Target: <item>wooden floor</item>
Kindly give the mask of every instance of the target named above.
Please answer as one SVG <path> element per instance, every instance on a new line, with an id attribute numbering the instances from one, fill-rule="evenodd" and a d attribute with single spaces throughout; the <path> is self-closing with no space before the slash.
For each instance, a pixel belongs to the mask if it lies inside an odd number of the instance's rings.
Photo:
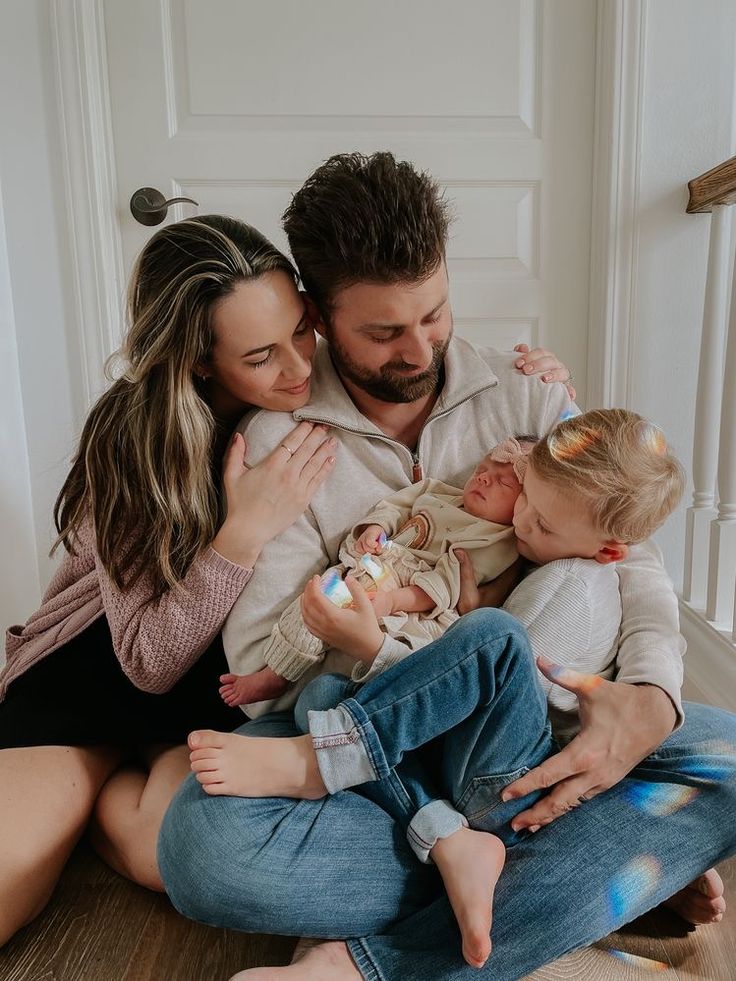
<path id="1" fill-rule="evenodd" d="M 295 943 L 293 939 L 241 934 L 207 927 L 187 921 L 174 911 L 165 897 L 140 889 L 108 870 L 83 843 L 76 851 L 46 912 L 0 951 L 0 981 L 226 981 L 235 971 L 248 967 L 289 963 Z M 650 914 L 594 947 L 569 956 L 533 974 L 534 981 L 645 981 L 655 972 L 668 981 L 736 981 L 736 858 L 721 868 L 732 906 L 722 924 L 687 932 L 681 920 L 665 911 Z"/>

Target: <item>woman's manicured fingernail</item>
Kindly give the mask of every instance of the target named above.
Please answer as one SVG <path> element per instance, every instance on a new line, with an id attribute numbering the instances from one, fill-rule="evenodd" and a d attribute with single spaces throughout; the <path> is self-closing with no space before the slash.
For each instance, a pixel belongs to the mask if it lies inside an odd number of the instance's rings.
<path id="1" fill-rule="evenodd" d="M 544 375 L 543 377 L 543 381 L 545 382 L 549 382 L 551 380 L 551 376 L 549 375 Z"/>
<path id="2" fill-rule="evenodd" d="M 531 833 L 535 833 L 539 831 L 541 826 L 541 825 L 537 824 L 537 825 L 530 826 L 529 830 Z"/>
<path id="3" fill-rule="evenodd" d="M 518 360 L 517 359 L 516 366 L 517 368 L 521 368 L 524 366 L 525 362 L 523 358 L 522 358 Z"/>

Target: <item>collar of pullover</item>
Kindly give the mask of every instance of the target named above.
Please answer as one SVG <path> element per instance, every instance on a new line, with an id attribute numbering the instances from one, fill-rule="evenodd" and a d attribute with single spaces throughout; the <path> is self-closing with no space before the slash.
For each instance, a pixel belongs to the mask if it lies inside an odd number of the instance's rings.
<path id="1" fill-rule="evenodd" d="M 320 340 L 315 354 L 311 402 L 293 413 L 297 421 L 308 420 L 367 434 L 385 435 L 361 413 L 351 400 L 334 368 L 326 342 Z M 473 346 L 461 338 L 453 337 L 448 348 L 445 358 L 445 383 L 427 421 L 444 414 L 483 391 L 498 384 L 498 379 L 485 360 Z"/>

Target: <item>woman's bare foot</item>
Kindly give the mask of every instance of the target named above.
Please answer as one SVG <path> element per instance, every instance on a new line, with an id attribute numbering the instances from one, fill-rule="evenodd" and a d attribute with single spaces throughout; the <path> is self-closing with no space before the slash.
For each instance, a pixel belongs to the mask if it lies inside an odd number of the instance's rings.
<path id="1" fill-rule="evenodd" d="M 489 833 L 463 828 L 453 834 L 437 841 L 430 853 L 441 875 L 462 936 L 462 949 L 464 958 L 471 967 L 483 967 L 491 951 L 491 933 L 493 898 L 496 883 L 505 863 L 505 848 L 500 839 Z"/>
<path id="2" fill-rule="evenodd" d="M 298 981 L 361 981 L 361 977 L 343 941 L 335 941 L 321 944 L 309 950 L 304 957 L 287 967 L 251 969 L 237 973 L 230 981 Z"/>
<path id="3" fill-rule="evenodd" d="M 711 868 L 694 880 L 687 886 L 665 901 L 663 905 L 672 909 L 685 920 L 695 925 L 707 924 L 720 922 L 726 909 L 723 881 L 717 871 Z"/>
<path id="4" fill-rule="evenodd" d="M 236 733 L 224 733 L 211 730 L 199 730 L 191 733 L 188 740 L 191 769 L 207 794 L 252 797 L 291 797 L 301 799 L 317 799 L 326 795 L 327 791 L 322 781 L 310 735 L 288 738 L 268 738 L 243 736 Z"/>

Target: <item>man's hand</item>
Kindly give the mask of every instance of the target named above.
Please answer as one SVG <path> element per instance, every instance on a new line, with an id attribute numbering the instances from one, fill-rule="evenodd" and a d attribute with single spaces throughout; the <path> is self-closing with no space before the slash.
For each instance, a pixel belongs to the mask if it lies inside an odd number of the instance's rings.
<path id="1" fill-rule="evenodd" d="M 472 563 L 465 550 L 457 549 L 455 553 L 460 563 L 460 593 L 456 611 L 461 615 L 472 611 L 480 607 L 500 607 L 517 584 L 521 568 L 521 559 L 517 559 L 511 566 L 495 579 L 479 587 L 476 583 L 475 573 Z"/>
<path id="2" fill-rule="evenodd" d="M 588 675 L 556 665 L 541 657 L 536 660 L 540 671 L 553 682 L 578 695 L 581 731 L 564 749 L 507 787 L 502 794 L 502 800 L 520 798 L 538 789 L 549 789 L 549 793 L 530 808 L 516 816 L 511 823 L 514 830 L 530 829 L 535 831 L 617 783 L 647 756 L 657 748 L 671 732 L 676 720 L 675 709 L 666 693 L 658 687 L 605 681 L 596 675 Z"/>
<path id="3" fill-rule="evenodd" d="M 376 614 L 365 590 L 355 579 L 348 575 L 344 580 L 353 598 L 353 605 L 347 608 L 341 608 L 332 603 L 320 590 L 320 576 L 314 576 L 306 585 L 301 600 L 302 616 L 309 631 L 329 646 L 338 648 L 358 660 L 371 665 L 383 643 L 384 637 L 377 620 Z"/>
<path id="4" fill-rule="evenodd" d="M 265 667 L 260 670 L 249 675 L 224 674 L 220 676 L 221 685 L 219 692 L 223 700 L 231 707 L 250 704 L 278 697 L 286 691 L 291 684 L 288 680 L 278 675 L 269 668 Z"/>
<path id="5" fill-rule="evenodd" d="M 541 374 L 543 383 L 558 381 L 564 384 L 572 401 L 576 399 L 576 394 L 571 373 L 567 366 L 562 363 L 554 353 L 542 348 L 529 349 L 528 345 L 521 343 L 514 346 L 514 351 L 522 355 L 515 363 L 515 367 L 527 375 Z"/>

